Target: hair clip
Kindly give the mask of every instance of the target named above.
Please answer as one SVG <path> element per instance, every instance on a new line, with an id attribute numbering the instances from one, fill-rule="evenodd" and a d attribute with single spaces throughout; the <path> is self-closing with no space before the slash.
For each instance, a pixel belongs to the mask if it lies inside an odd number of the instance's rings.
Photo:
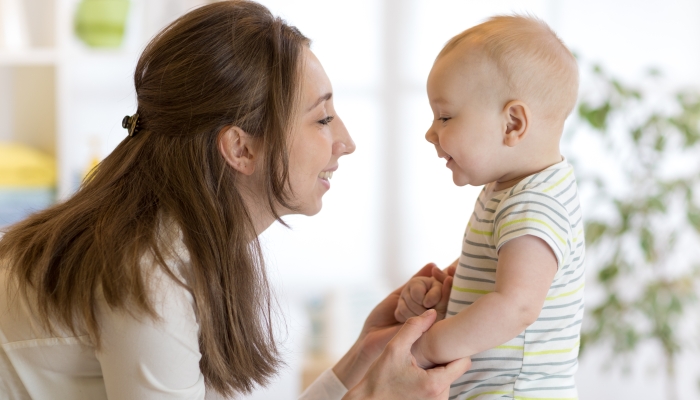
<path id="1" fill-rule="evenodd" d="M 128 136 L 131 137 L 135 136 L 139 129 L 139 115 L 140 114 L 136 113 L 132 116 L 125 116 L 122 121 L 122 127 L 128 130 Z"/>

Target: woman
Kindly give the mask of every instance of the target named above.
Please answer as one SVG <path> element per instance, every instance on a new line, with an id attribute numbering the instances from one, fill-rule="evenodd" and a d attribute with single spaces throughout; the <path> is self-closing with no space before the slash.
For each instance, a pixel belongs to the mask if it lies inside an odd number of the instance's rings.
<path id="1" fill-rule="evenodd" d="M 354 152 L 355 145 L 334 110 L 330 81 L 308 46 L 310 40 L 254 2 L 226 1 L 196 9 L 168 26 L 146 47 L 136 67 L 137 113 L 124 121 L 130 135 L 99 165 L 73 197 L 12 227 L 0 241 L 1 283 L 6 288 L 0 296 L 0 377 L 9 398 L 126 399 L 188 399 L 226 397 L 266 384 L 280 366 L 279 354 L 272 331 L 270 295 L 257 236 L 282 216 L 294 213 L 316 215 L 340 156 Z M 352 349 L 303 396 L 307 398 L 339 398 L 351 387 L 345 398 L 445 398 L 448 384 L 468 367 L 468 359 L 434 370 L 422 371 L 411 362 L 410 345 L 434 322 L 434 312 L 411 321 L 381 353 L 399 327 L 393 315 L 398 294 L 394 292 L 370 314 L 361 335 Z M 430 275 L 429 267 L 418 273 Z"/>

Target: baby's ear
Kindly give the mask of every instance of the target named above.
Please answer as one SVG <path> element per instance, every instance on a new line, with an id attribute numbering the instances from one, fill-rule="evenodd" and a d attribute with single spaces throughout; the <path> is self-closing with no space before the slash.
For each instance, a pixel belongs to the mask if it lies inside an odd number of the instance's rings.
<path id="1" fill-rule="evenodd" d="M 219 150 L 226 161 L 231 167 L 245 175 L 252 175 L 255 169 L 256 153 L 255 139 L 240 128 L 236 126 L 229 126 L 224 128 L 219 132 L 218 139 L 218 144 Z"/>
<path id="2" fill-rule="evenodd" d="M 529 124 L 531 115 L 529 109 L 525 103 L 519 100 L 512 100 L 504 108 L 504 112 L 506 120 L 506 129 L 504 133 L 504 144 L 510 147 L 514 147 L 524 139 L 528 132 Z"/>

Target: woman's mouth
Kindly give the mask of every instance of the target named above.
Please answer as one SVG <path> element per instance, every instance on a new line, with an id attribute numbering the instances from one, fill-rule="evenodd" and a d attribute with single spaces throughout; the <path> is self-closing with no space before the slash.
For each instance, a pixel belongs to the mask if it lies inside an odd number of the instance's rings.
<path id="1" fill-rule="evenodd" d="M 333 171 L 323 171 L 319 174 L 319 178 L 320 178 L 327 181 L 331 179 L 333 175 Z"/>

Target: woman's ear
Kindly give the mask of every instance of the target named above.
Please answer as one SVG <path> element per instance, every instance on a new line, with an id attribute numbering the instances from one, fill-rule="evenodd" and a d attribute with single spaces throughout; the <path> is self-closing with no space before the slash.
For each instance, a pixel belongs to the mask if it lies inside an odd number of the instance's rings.
<path id="1" fill-rule="evenodd" d="M 506 118 L 506 128 L 504 134 L 504 144 L 510 147 L 514 147 L 526 137 L 529 130 L 529 123 L 531 116 L 530 111 L 526 104 L 518 99 L 510 102 L 504 107 L 504 111 Z"/>
<path id="2" fill-rule="evenodd" d="M 226 161 L 231 167 L 245 175 L 250 175 L 254 173 L 257 153 L 255 145 L 255 139 L 240 128 L 236 126 L 229 126 L 222 129 L 218 135 L 218 144 L 219 150 Z"/>

